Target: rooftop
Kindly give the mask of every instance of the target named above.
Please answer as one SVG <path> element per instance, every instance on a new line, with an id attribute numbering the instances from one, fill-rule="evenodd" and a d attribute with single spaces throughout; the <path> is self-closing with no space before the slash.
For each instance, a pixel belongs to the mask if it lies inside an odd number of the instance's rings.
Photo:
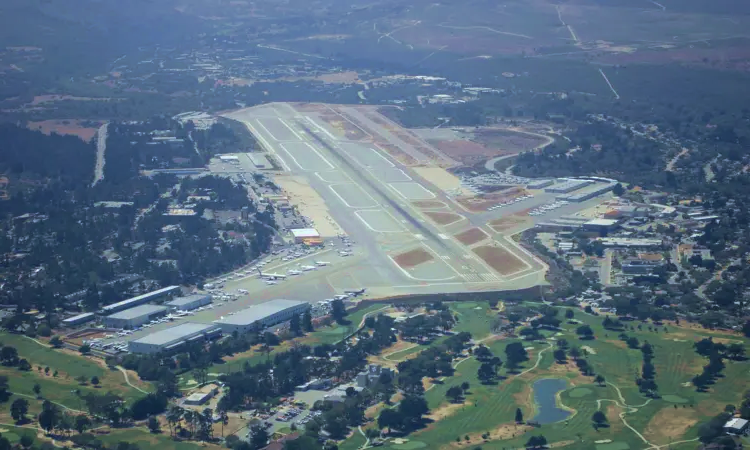
<path id="1" fill-rule="evenodd" d="M 195 294 L 182 297 L 178 297 L 166 303 L 167 305 L 174 306 L 180 306 L 191 303 L 197 300 L 207 297 L 212 297 L 207 294 Z"/>
<path id="2" fill-rule="evenodd" d="M 295 238 L 301 238 L 309 238 L 307 237 L 314 238 L 320 236 L 317 230 L 313 228 L 303 228 L 301 229 L 292 229 L 291 232 Z"/>
<path id="3" fill-rule="evenodd" d="M 289 308 L 307 304 L 306 302 L 292 300 L 278 299 L 255 305 L 239 311 L 234 315 L 225 317 L 214 322 L 233 325 L 248 325 Z"/>
<path id="4" fill-rule="evenodd" d="M 137 318 L 142 316 L 147 315 L 163 312 L 167 310 L 167 308 L 163 306 L 146 304 L 127 309 L 111 315 L 107 316 L 108 318 L 117 319 L 130 319 Z"/>
<path id="5" fill-rule="evenodd" d="M 617 224 L 618 222 L 617 220 L 609 219 L 594 219 L 589 221 L 588 221 L 583 225 L 596 226 L 613 226 Z"/>
<path id="6" fill-rule="evenodd" d="M 132 302 L 136 302 L 156 296 L 162 295 L 179 289 L 179 286 L 174 285 L 163 288 L 144 294 L 125 300 L 112 304 L 103 307 L 102 310 L 108 311 L 120 308 Z"/>
<path id="7" fill-rule="evenodd" d="M 141 344 L 162 345 L 168 345 L 185 339 L 197 334 L 210 332 L 218 329 L 215 325 L 186 322 L 173 327 L 158 331 L 147 335 L 134 341 Z"/>

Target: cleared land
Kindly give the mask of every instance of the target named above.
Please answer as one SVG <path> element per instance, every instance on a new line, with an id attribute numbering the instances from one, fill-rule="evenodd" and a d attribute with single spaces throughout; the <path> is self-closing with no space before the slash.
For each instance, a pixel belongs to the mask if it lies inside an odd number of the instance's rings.
<path id="1" fill-rule="evenodd" d="M 489 222 L 489 226 L 496 232 L 501 232 L 509 230 L 514 228 L 522 224 L 530 224 L 533 222 L 528 216 L 516 215 L 512 215 L 493 220 Z"/>
<path id="2" fill-rule="evenodd" d="M 504 248 L 492 246 L 481 246 L 473 249 L 473 252 L 488 264 L 494 270 L 500 274 L 507 275 L 518 272 L 526 267 L 526 264 Z"/>
<path id="3" fill-rule="evenodd" d="M 478 228 L 472 228 L 455 235 L 455 238 L 460 242 L 465 245 L 472 245 L 482 241 L 489 237 L 485 232 Z"/>
<path id="4" fill-rule="evenodd" d="M 433 256 L 425 250 L 420 248 L 421 249 L 416 249 L 402 253 L 393 257 L 394 261 L 400 266 L 404 268 L 409 268 L 414 267 L 420 264 L 433 260 Z"/>
<path id="5" fill-rule="evenodd" d="M 332 237 L 344 232 L 331 216 L 324 199 L 311 187 L 303 177 L 293 176 L 278 176 L 274 180 L 286 193 L 290 199 L 299 209 L 302 214 L 310 218 L 314 223 L 317 230 L 322 237 Z"/>
<path id="6" fill-rule="evenodd" d="M 440 201 L 432 200 L 420 200 L 412 202 L 413 205 L 419 208 L 426 209 L 441 209 L 446 207 L 445 203 Z"/>
<path id="7" fill-rule="evenodd" d="M 87 142 L 91 141 L 96 133 L 100 124 L 79 120 L 72 119 L 70 120 L 49 120 L 38 122 L 28 122 L 27 127 L 32 130 L 36 130 L 48 135 L 52 133 L 63 135 L 74 135 Z"/>
<path id="8" fill-rule="evenodd" d="M 423 213 L 436 223 L 440 225 L 446 225 L 454 223 L 460 221 L 463 217 L 455 213 L 439 212 L 428 211 Z"/>

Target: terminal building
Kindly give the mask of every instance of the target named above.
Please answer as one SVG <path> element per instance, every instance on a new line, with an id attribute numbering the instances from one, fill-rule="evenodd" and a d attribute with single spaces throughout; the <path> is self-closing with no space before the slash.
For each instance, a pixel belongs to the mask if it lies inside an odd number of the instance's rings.
<path id="1" fill-rule="evenodd" d="M 189 311 L 212 303 L 212 296 L 208 294 L 195 294 L 186 296 L 174 298 L 173 300 L 165 303 L 165 305 L 174 310 Z"/>
<path id="2" fill-rule="evenodd" d="M 292 315 L 299 315 L 310 309 L 310 304 L 301 301 L 278 299 L 255 305 L 237 312 L 233 315 L 215 321 L 214 323 L 220 327 L 225 334 L 231 334 L 235 332 L 244 333 L 257 328 L 263 329 L 268 327 L 291 319 Z"/>
<path id="3" fill-rule="evenodd" d="M 290 231 L 294 238 L 294 242 L 300 244 L 298 243 L 306 244 L 317 243 L 321 242 L 321 238 L 319 233 L 316 229 L 312 228 L 302 228 L 298 229 L 291 229 Z"/>
<path id="4" fill-rule="evenodd" d="M 102 307 L 102 314 L 111 314 L 151 302 L 157 300 L 173 296 L 180 293 L 180 286 L 169 286 L 119 302 Z"/>
<path id="5" fill-rule="evenodd" d="M 155 332 L 128 343 L 128 351 L 135 353 L 152 353 L 173 352 L 189 342 L 203 342 L 211 340 L 221 336 L 221 330 L 217 325 L 186 322 L 173 327 Z"/>
<path id="6" fill-rule="evenodd" d="M 140 305 L 108 316 L 103 319 L 103 322 L 106 327 L 128 329 L 135 328 L 165 315 L 168 311 L 167 307 L 155 305 Z"/>

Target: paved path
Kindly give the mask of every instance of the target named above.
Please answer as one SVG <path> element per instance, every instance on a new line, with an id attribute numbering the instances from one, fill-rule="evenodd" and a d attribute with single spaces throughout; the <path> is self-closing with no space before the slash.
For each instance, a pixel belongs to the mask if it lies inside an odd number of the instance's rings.
<path id="1" fill-rule="evenodd" d="M 95 185 L 104 178 L 104 172 L 105 156 L 108 127 L 108 123 L 104 123 L 97 131 L 97 151 L 94 178 L 91 186 Z"/>
<path id="2" fill-rule="evenodd" d="M 129 374 L 128 376 L 127 370 L 120 366 L 116 366 L 117 369 L 123 374 L 125 381 L 129 386 L 138 391 L 144 394 L 148 394 L 150 393 L 146 391 L 131 383 L 129 379 Z"/>

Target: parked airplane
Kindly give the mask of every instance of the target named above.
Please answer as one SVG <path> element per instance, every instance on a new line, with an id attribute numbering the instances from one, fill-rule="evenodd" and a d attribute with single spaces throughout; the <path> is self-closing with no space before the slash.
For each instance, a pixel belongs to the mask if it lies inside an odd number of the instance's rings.
<path id="1" fill-rule="evenodd" d="M 319 266 L 326 266 L 330 263 L 326 261 L 316 261 L 315 264 Z"/>
<path id="2" fill-rule="evenodd" d="M 237 289 L 237 291 L 241 294 L 248 294 L 248 290 L 242 289 Z"/>
<path id="3" fill-rule="evenodd" d="M 301 273 L 300 271 L 296 270 L 289 270 L 288 273 L 290 275 L 300 275 Z"/>
<path id="4" fill-rule="evenodd" d="M 336 300 L 343 300 L 349 298 L 349 295 L 335 295 L 334 298 Z"/>
<path id="5" fill-rule="evenodd" d="M 270 285 L 274 285 L 279 284 L 275 281 L 272 281 L 270 280 L 265 282 L 267 283 L 265 284 Z"/>
<path id="6" fill-rule="evenodd" d="M 269 280 L 284 279 L 286 278 L 286 275 L 275 273 L 264 273 L 259 269 L 257 269 L 259 274 L 259 277 L 265 279 Z"/>
<path id="7" fill-rule="evenodd" d="M 305 266 L 301 266 L 301 267 L 303 271 L 307 271 L 314 270 L 315 268 L 315 266 L 303 265 Z"/>
<path id="8" fill-rule="evenodd" d="M 355 296 L 363 294 L 366 290 L 366 288 L 358 288 L 360 289 L 348 290 L 344 290 L 345 295 L 346 294 L 350 294 Z"/>

